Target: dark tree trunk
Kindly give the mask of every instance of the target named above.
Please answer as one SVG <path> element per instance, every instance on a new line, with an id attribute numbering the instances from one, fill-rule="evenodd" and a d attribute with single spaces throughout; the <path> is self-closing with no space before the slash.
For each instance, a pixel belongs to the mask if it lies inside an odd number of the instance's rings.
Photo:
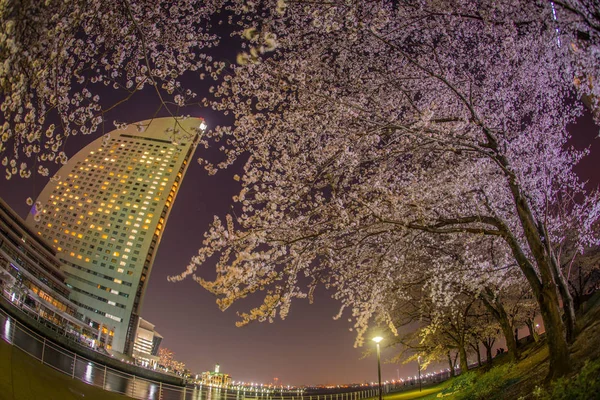
<path id="1" fill-rule="evenodd" d="M 517 347 L 517 343 L 513 334 L 513 328 L 503 305 L 497 298 L 494 298 L 492 291 L 487 287 L 483 293 L 482 292 L 481 299 L 488 310 L 500 325 L 503 335 L 505 339 L 510 362 L 516 362 L 519 358 L 520 355 Z"/>
<path id="2" fill-rule="evenodd" d="M 459 345 L 459 356 L 461 372 L 461 375 L 467 372 L 468 370 L 468 364 L 467 355 L 464 342 L 460 344 Z"/>
<path id="3" fill-rule="evenodd" d="M 477 358 L 478 367 L 481 367 L 482 365 L 481 358 L 481 354 L 480 350 L 479 341 L 476 340 L 475 343 L 469 343 L 469 346 L 475 351 Z"/>
<path id="4" fill-rule="evenodd" d="M 492 354 L 492 350 L 493 344 L 489 344 L 489 345 L 485 342 L 483 343 L 486 350 L 486 363 L 489 365 L 491 365 L 493 361 Z"/>
<path id="5" fill-rule="evenodd" d="M 522 248 L 519 242 L 506 225 L 499 223 L 504 232 L 504 237 L 521 269 L 529 283 L 539 306 L 546 330 L 549 353 L 549 379 L 559 378 L 570 372 L 571 367 L 568 343 L 566 339 L 566 328 L 563 322 L 559 311 L 560 307 L 557 292 L 557 284 L 554 280 L 554 274 L 552 270 L 553 255 L 549 246 L 545 242 L 547 235 L 543 235 L 544 227 L 537 224 L 530 207 L 520 188 L 516 178 L 512 173 L 508 160 L 503 156 L 497 156 L 498 162 L 505 167 L 506 174 L 521 226 L 530 251 L 535 261 L 536 270 Z M 497 143 L 493 142 L 493 147 L 497 150 Z"/>
<path id="6" fill-rule="evenodd" d="M 565 328 L 559 312 L 557 295 L 554 287 L 544 286 L 538 295 L 538 302 L 540 305 L 540 311 L 543 319 L 549 350 L 550 367 L 548 379 L 555 379 L 564 376 L 571 370 L 568 344 L 565 335 Z"/>
<path id="7" fill-rule="evenodd" d="M 450 352 L 448 352 L 447 355 L 448 355 L 448 359 L 450 371 L 450 376 L 452 377 L 456 376 L 455 375 L 454 363 Z"/>
<path id="8" fill-rule="evenodd" d="M 574 300 L 568 288 L 567 282 L 556 259 L 553 256 L 549 264 L 550 264 L 554 278 L 563 302 L 564 322 L 566 333 L 566 338 L 568 343 L 573 343 L 575 336 L 575 321 L 576 321 Z"/>

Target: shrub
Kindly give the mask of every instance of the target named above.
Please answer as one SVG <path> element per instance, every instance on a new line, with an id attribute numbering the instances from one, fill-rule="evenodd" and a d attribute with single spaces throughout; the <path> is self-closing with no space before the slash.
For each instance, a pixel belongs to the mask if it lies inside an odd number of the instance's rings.
<path id="1" fill-rule="evenodd" d="M 477 376 L 473 383 L 465 390 L 457 394 L 456 398 L 463 400 L 481 400 L 488 399 L 499 393 L 501 389 L 507 382 L 506 376 L 512 368 L 512 364 L 507 364 L 499 366 L 493 368 L 487 372 Z"/>
<path id="2" fill-rule="evenodd" d="M 474 372 L 467 372 L 453 379 L 452 384 L 441 392 L 437 397 L 443 397 L 459 393 L 469 389 L 473 386 L 477 378 L 477 374 Z"/>
<path id="3" fill-rule="evenodd" d="M 583 400 L 596 399 L 600 398 L 600 360 L 596 360 L 592 362 L 587 361 L 577 376 L 568 379 L 564 378 L 559 379 L 551 384 L 550 389 L 550 398 L 553 400 Z"/>

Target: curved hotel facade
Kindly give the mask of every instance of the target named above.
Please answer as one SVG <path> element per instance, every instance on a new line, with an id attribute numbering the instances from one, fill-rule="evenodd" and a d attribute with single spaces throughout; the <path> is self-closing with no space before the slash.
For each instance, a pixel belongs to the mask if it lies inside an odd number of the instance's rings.
<path id="1" fill-rule="evenodd" d="M 28 225 L 54 247 L 63 263 L 62 268 L 71 291 L 71 301 L 80 307 L 80 311 L 95 320 L 115 329 L 111 348 L 122 353 L 131 354 L 146 286 L 160 241 L 174 200 L 205 125 L 201 119 L 193 118 L 184 119 L 160 118 L 129 125 L 126 129 L 111 131 L 110 136 L 97 139 L 73 156 L 44 189 L 36 202 L 40 210 L 34 208 L 27 218 Z M 138 126 L 148 126 L 143 132 L 139 132 Z M 172 139 L 176 133 L 177 143 Z"/>

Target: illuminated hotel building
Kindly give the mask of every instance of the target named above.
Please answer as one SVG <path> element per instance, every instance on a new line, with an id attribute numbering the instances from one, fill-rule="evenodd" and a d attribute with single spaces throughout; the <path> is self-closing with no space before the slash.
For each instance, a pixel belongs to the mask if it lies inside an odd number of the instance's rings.
<path id="1" fill-rule="evenodd" d="M 29 229 L 25 222 L 0 198 L 0 295 L 7 297 L 15 305 L 31 317 L 39 321 L 44 321 L 61 330 L 70 338 L 84 342 L 91 346 L 110 347 L 114 332 L 108 326 L 83 316 L 76 305 L 69 301 L 71 291 L 65 283 L 65 276 L 60 270 L 61 262 L 56 256 L 56 251 Z"/>
<path id="2" fill-rule="evenodd" d="M 137 126 L 147 126 L 150 121 L 143 121 L 113 132 L 92 142 L 72 157 L 43 190 L 36 203 L 41 210 L 33 209 L 26 222 L 56 249 L 63 263 L 62 270 L 72 291 L 70 299 L 89 317 L 115 327 L 112 349 L 131 355 L 146 286 L 167 219 L 182 180 L 205 125 L 202 120 L 194 118 L 182 119 L 161 118 L 153 120 L 142 133 Z M 176 133 L 177 141 L 172 140 Z"/>

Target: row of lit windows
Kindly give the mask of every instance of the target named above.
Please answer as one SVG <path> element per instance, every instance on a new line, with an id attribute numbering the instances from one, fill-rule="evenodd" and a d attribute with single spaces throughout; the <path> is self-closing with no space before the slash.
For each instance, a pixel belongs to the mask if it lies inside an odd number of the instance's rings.
<path id="1" fill-rule="evenodd" d="M 131 287 L 132 285 L 131 283 L 126 281 L 106 275 L 100 273 L 96 271 L 93 271 L 81 266 L 72 263 L 66 262 L 66 264 L 74 268 L 75 268 L 92 275 L 97 276 L 106 280 L 127 286 Z"/>
<path id="2" fill-rule="evenodd" d="M 36 285 L 32 283 L 30 283 L 30 289 L 35 293 L 42 299 L 51 304 L 55 307 L 61 311 L 66 312 L 67 312 L 67 306 L 61 301 L 55 298 L 41 289 Z"/>
<path id="3" fill-rule="evenodd" d="M 102 301 L 112 306 L 115 306 L 124 309 L 126 308 L 126 306 L 122 304 L 118 303 L 115 302 L 102 297 L 91 293 L 77 287 L 72 287 L 72 290 L 85 295 L 94 299 Z"/>
<path id="4" fill-rule="evenodd" d="M 91 286 L 111 293 L 112 294 L 118 295 L 127 298 L 129 297 L 129 294 L 117 291 L 108 287 L 87 280 L 78 276 L 65 271 L 65 275 L 66 275 L 71 278 L 87 284 Z"/>
<path id="5" fill-rule="evenodd" d="M 122 322 L 124 320 L 123 319 L 104 312 L 100 310 L 95 309 L 89 306 L 73 300 L 73 303 L 77 305 L 82 308 L 86 309 L 95 313 L 109 318 L 118 322 Z"/>

